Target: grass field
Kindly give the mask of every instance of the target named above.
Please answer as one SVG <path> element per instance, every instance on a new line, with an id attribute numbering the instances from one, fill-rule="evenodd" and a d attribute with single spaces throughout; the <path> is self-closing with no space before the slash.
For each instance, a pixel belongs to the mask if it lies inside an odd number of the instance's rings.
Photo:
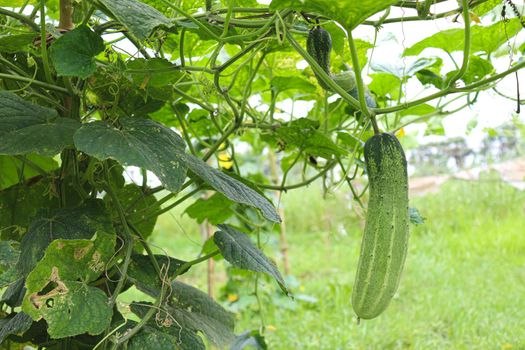
<path id="1" fill-rule="evenodd" d="M 411 226 L 411 238 L 406 266 L 398 293 L 385 313 L 376 319 L 357 325 L 350 301 L 362 229 L 362 221 L 349 206 L 350 202 L 346 194 L 333 195 L 324 200 L 316 187 L 286 194 L 282 202 L 286 213 L 290 263 L 292 274 L 288 279 L 296 298 L 295 302 L 281 295 L 272 281 L 266 279 L 260 289 L 262 314 L 253 295 L 253 279 L 247 276 L 243 293 L 236 294 L 220 288 L 226 281 L 224 260 L 217 263 L 217 283 L 216 294 L 226 307 L 237 312 L 237 331 L 259 328 L 262 320 L 265 326 L 265 337 L 270 349 L 466 349 L 525 349 L 525 194 L 489 176 L 478 182 L 449 181 L 437 192 L 410 200 L 427 219 L 425 225 Z M 179 211 L 168 214 L 159 223 L 152 241 L 180 258 L 193 259 L 199 252 L 202 242 L 195 224 Z M 183 279 L 205 290 L 206 264 L 194 267 Z M 263 236 L 266 253 L 279 261 L 276 233 Z"/>

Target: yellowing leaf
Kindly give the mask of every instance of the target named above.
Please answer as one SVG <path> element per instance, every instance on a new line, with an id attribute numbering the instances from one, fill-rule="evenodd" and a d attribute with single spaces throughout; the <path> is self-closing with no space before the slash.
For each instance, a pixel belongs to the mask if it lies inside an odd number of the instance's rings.
<path id="1" fill-rule="evenodd" d="M 481 24 L 481 20 L 477 14 L 473 12 L 469 12 L 470 20 L 476 23 Z"/>

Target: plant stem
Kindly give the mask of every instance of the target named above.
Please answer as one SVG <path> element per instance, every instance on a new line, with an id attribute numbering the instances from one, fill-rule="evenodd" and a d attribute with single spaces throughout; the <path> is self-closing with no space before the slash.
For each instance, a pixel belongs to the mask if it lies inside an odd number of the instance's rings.
<path id="1" fill-rule="evenodd" d="M 127 272 L 129 265 L 131 261 L 131 256 L 133 249 L 133 237 L 130 231 L 124 211 L 120 202 L 118 198 L 110 184 L 109 173 L 108 167 L 106 162 L 104 162 L 104 173 L 106 182 L 105 186 L 105 190 L 110 197 L 117 211 L 120 220 L 124 230 L 124 244 L 126 244 L 126 250 L 124 259 L 122 267 L 119 271 L 121 276 L 111 296 L 109 304 L 111 308 L 115 305 L 117 298 L 124 286 L 124 284 L 127 278 Z"/>
<path id="2" fill-rule="evenodd" d="M 469 9 L 468 0 L 462 0 L 463 15 L 464 23 L 464 41 L 463 58 L 462 65 L 460 69 L 453 77 L 448 83 L 448 87 L 454 86 L 456 81 L 460 79 L 466 72 L 468 68 L 470 52 L 471 37 L 470 22 L 470 16 Z"/>
<path id="3" fill-rule="evenodd" d="M 352 36 L 352 31 L 348 29 L 348 40 L 351 56 L 353 68 L 355 75 L 361 112 L 371 121 L 375 134 L 377 134 L 380 132 L 374 115 L 370 111 L 367 105 L 365 95 L 365 89 L 362 77 L 360 64 L 359 63 L 357 51 L 354 40 Z"/>
<path id="4" fill-rule="evenodd" d="M 28 17 L 25 16 L 16 12 L 13 12 L 1 7 L 0 8 L 0 14 L 3 15 L 17 19 L 17 20 L 31 28 L 33 31 L 38 32 L 40 31 L 40 27 Z"/>
<path id="5" fill-rule="evenodd" d="M 45 15 L 45 5 L 46 1 L 42 0 L 40 4 L 40 29 L 41 45 L 41 49 L 42 61 L 45 75 L 47 83 L 53 83 L 50 68 L 48 55 L 47 48 L 47 34 L 45 24 L 46 26 Z"/>
<path id="6" fill-rule="evenodd" d="M 307 52 L 299 44 L 293 37 L 290 31 L 286 31 L 286 38 L 294 48 L 309 64 L 312 69 L 323 81 L 327 85 L 334 91 L 338 94 L 349 104 L 356 109 L 360 109 L 360 104 L 355 98 L 351 96 L 331 78 Z"/>
<path id="7" fill-rule="evenodd" d="M 383 108 L 373 108 L 371 109 L 376 115 L 394 112 L 410 108 L 432 100 L 452 93 L 467 92 L 471 91 L 495 81 L 496 81 L 525 67 L 525 60 L 520 62 L 511 68 L 501 73 L 494 75 L 490 77 L 460 88 L 450 87 L 425 97 L 409 102 L 394 106 Z"/>

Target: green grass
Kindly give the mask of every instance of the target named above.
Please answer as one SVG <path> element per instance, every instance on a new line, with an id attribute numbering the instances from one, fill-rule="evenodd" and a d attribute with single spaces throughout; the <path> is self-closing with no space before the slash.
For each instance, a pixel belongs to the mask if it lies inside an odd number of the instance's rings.
<path id="1" fill-rule="evenodd" d="M 265 280 L 261 299 L 264 306 L 262 317 L 267 326 L 265 336 L 270 349 L 466 349 L 525 349 L 525 193 L 515 190 L 490 176 L 479 182 L 449 181 L 436 193 L 412 199 L 411 206 L 416 206 L 427 220 L 423 226 L 411 226 L 411 238 L 406 266 L 398 293 L 387 310 L 376 319 L 357 324 L 350 302 L 360 243 L 363 222 L 350 207 L 351 203 L 347 194 L 340 194 L 323 200 L 316 187 L 286 194 L 282 203 L 286 211 L 290 262 L 293 276 L 292 291 L 299 296 L 294 302 L 279 295 L 273 282 Z M 160 221 L 152 241 L 178 257 L 192 259 L 198 254 L 202 242 L 195 224 L 178 211 Z M 237 331 L 259 328 L 262 316 L 252 295 L 253 280 L 248 278 L 237 302 L 224 305 L 237 311 Z M 185 281 L 205 290 L 205 263 L 184 276 Z M 268 254 L 280 259 L 277 253 L 277 234 L 263 235 Z M 220 261 L 217 267 L 218 287 L 224 285 L 226 262 Z M 317 302 L 303 301 L 302 294 L 316 298 Z M 224 297 L 227 293 L 217 288 L 217 294 Z"/>

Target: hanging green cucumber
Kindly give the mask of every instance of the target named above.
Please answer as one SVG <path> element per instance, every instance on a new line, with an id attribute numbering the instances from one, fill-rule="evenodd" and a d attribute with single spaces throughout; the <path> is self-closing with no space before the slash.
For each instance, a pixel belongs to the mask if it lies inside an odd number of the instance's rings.
<path id="1" fill-rule="evenodd" d="M 366 141 L 364 149 L 365 160 L 369 182 L 369 200 L 364 233 L 361 246 L 361 250 L 352 297 L 352 306 L 358 317 L 362 319 L 372 319 L 382 313 L 388 306 L 398 287 L 407 251 L 409 231 L 408 192 L 407 165 L 405 154 L 399 142 L 395 136 L 387 133 L 378 133 Z"/>
<path id="2" fill-rule="evenodd" d="M 334 81 L 338 85 L 351 95 L 353 97 L 357 99 L 357 90 L 355 74 L 351 68 L 347 66 L 347 70 L 341 72 L 336 74 L 331 74 L 330 63 L 330 56 L 332 48 L 332 41 L 330 33 L 319 25 L 310 30 L 307 39 L 307 52 Z M 368 107 L 374 108 L 378 106 L 367 88 L 365 95 Z M 333 91 L 318 75 L 314 73 L 320 86 L 326 90 Z"/>
<path id="3" fill-rule="evenodd" d="M 330 55 L 332 48 L 332 41 L 330 33 L 319 25 L 310 30 L 307 39 L 307 51 L 315 60 L 324 71 L 329 75 L 331 75 L 330 68 Z M 321 87 L 328 90 L 329 88 L 324 82 L 323 80 L 319 78 L 316 73 L 316 77 Z"/>

